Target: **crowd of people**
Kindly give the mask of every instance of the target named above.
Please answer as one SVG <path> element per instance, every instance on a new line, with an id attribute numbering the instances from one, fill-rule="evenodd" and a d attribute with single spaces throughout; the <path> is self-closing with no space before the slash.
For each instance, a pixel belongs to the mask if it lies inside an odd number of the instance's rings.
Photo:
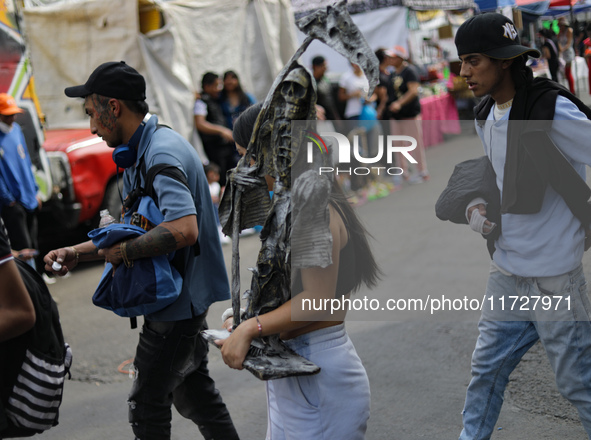
<path id="1" fill-rule="evenodd" d="M 327 78 L 328 64 L 323 56 L 314 56 L 309 67 L 317 85 L 317 100 L 316 111 L 320 126 L 328 131 L 340 131 L 347 136 L 361 135 L 361 147 L 365 155 L 376 155 L 378 135 L 401 134 L 412 136 L 418 142 L 413 155 L 417 162 L 410 167 L 408 162 L 400 153 L 396 153 L 395 163 L 386 163 L 387 158 L 385 153 L 380 164 L 398 170 L 392 175 L 374 173 L 365 176 L 353 175 L 339 175 L 340 183 L 351 204 L 358 207 L 367 201 L 386 196 L 408 184 L 422 183 L 429 179 L 422 136 L 421 115 L 419 96 L 420 79 L 418 70 L 409 60 L 409 55 L 403 47 L 398 46 L 389 50 L 381 48 L 375 52 L 380 62 L 380 81 L 371 97 L 366 95 L 370 84 L 358 65 L 350 64 L 351 69 L 343 73 L 337 82 L 332 82 Z M 234 142 L 232 131 L 236 119 L 257 100 L 244 90 L 235 71 L 226 71 L 222 77 L 212 72 L 204 73 L 202 80 L 202 87 L 194 106 L 195 126 L 203 143 L 205 160 L 216 167 L 216 173 L 207 168 L 214 203 L 219 200 L 224 190 L 227 171 L 235 167 L 240 156 L 245 150 Z M 220 240 L 225 244 L 230 240 L 220 232 Z"/>
<path id="2" fill-rule="evenodd" d="M 194 106 L 195 126 L 201 136 L 209 164 L 204 165 L 195 148 L 174 130 L 158 124 L 158 117 L 149 113 L 144 77 L 124 62 L 108 62 L 97 67 L 85 84 L 66 88 L 67 97 L 83 99 L 91 130 L 113 148 L 126 145 L 123 194 L 131 197 L 154 168 L 176 168 L 183 176 L 161 173 L 153 179 L 154 195 L 164 220 L 153 226 L 132 214 L 131 224 L 144 228 L 145 234 L 101 247 L 91 240 L 51 251 L 44 256 L 45 270 L 63 276 L 83 261 L 103 260 L 117 267 L 131 268 L 136 261 L 175 253 L 175 265 L 183 278 L 178 298 L 164 309 L 145 315 L 134 362 L 135 376 L 129 396 L 129 421 L 136 440 L 163 440 L 171 438 L 172 406 L 195 423 L 205 439 L 239 439 L 233 421 L 208 371 L 208 345 L 199 333 L 207 327 L 205 318 L 211 303 L 230 299 L 229 283 L 221 249 L 216 204 L 226 182 L 226 171 L 234 167 L 248 145 L 261 105 L 243 91 L 235 71 L 225 72 L 222 89 L 220 76 L 209 71 L 202 78 L 202 90 Z M 533 343 L 541 339 L 554 369 L 559 390 L 577 407 L 583 425 L 591 439 L 591 317 L 581 259 L 589 243 L 589 220 L 571 207 L 578 202 L 568 184 L 554 189 L 532 170 L 532 159 L 508 134 L 509 120 L 542 119 L 550 107 L 556 120 L 590 121 L 591 110 L 552 81 L 534 81 L 527 57 L 538 58 L 541 52 L 521 44 L 513 22 L 501 14 L 492 13 L 471 17 L 459 28 L 455 40 L 461 62 L 460 75 L 479 99 L 476 128 L 495 176 L 487 183 L 503 202 L 502 209 L 480 195 L 457 205 L 471 229 L 494 241 L 487 294 L 494 301 L 506 295 L 568 297 L 570 306 L 549 317 L 534 309 L 500 312 L 485 304 L 479 324 L 480 335 L 472 357 L 472 378 L 467 390 L 460 440 L 490 439 L 498 418 L 510 374 Z M 241 369 L 252 340 L 277 333 L 292 349 L 322 367 L 319 375 L 283 378 L 267 382 L 268 439 L 316 438 L 364 439 L 370 412 L 370 385 L 362 363 L 345 330 L 344 319 L 327 320 L 322 311 L 314 311 L 292 321 L 292 305 L 310 298 L 348 297 L 362 286 L 375 287 L 381 273 L 347 191 L 366 192 L 368 182 L 357 182 L 352 175 L 344 194 L 338 178 L 331 181 L 328 210 L 332 263 L 325 267 L 305 267 L 294 274 L 291 299 L 273 310 L 247 320 L 232 330 L 232 318 L 222 324 L 232 332 L 220 343 L 224 362 L 231 368 Z M 373 139 L 382 132 L 411 135 L 418 141 L 413 170 L 408 170 L 406 157 L 396 157 L 402 179 L 417 184 L 429 179 L 422 142 L 418 73 L 403 47 L 377 50 L 381 82 L 370 97 L 367 79 L 355 63 L 334 88 L 325 80 L 326 60 L 316 56 L 311 70 L 317 82 L 319 120 L 364 136 L 364 151 L 371 155 Z M 0 288 L 0 343 L 27 331 L 36 318 L 15 270 L 3 223 L 0 219 L 0 272 L 4 284 Z M 584 178 L 584 165 L 591 165 L 591 156 L 586 149 L 586 131 L 575 133 L 568 124 L 552 124 L 552 140 L 543 154 L 559 149 L 569 161 L 569 172 Z M 20 110 L 10 98 L 0 95 L 0 132 L 16 136 L 12 143 L 1 143 L 0 159 L 24 160 L 13 180 L 31 170 L 12 116 Z M 22 226 L 27 225 L 26 215 L 37 207 L 32 184 L 29 197 L 17 197 L 11 180 L 2 187 L 3 206 L 22 205 Z M 563 54 L 571 39 L 567 27 L 555 46 Z M 481 185 L 482 175 L 463 180 L 466 187 Z"/>
<path id="3" fill-rule="evenodd" d="M 416 184 L 426 182 L 429 178 L 425 156 L 422 132 L 420 98 L 419 94 L 420 76 L 417 68 L 410 62 L 408 53 L 403 47 L 397 46 L 391 49 L 380 48 L 376 50 L 375 54 L 380 64 L 379 82 L 372 95 L 368 96 L 369 84 L 359 65 L 352 63 L 349 70 L 343 73 L 337 82 L 331 83 L 327 77 L 328 66 L 325 58 L 321 56 L 313 57 L 311 65 L 313 76 L 317 84 L 317 114 L 319 126 L 329 131 L 339 131 L 352 140 L 355 135 L 360 138 L 360 152 L 363 157 L 375 157 L 378 152 L 379 135 L 407 135 L 412 137 L 418 142 L 413 154 L 417 164 L 410 164 L 399 152 L 394 156 L 392 163 L 387 163 L 388 157 L 384 154 L 377 165 L 396 170 L 390 174 L 374 172 L 368 175 L 340 175 L 341 184 L 352 205 L 360 205 L 366 201 L 383 197 L 394 191 L 401 189 L 404 184 Z"/>
<path id="4" fill-rule="evenodd" d="M 538 33 L 538 47 L 541 53 L 541 61 L 532 61 L 533 67 L 536 74 L 546 68 L 548 72 L 547 76 L 556 82 L 563 82 L 574 95 L 577 91 L 575 85 L 575 76 L 581 76 L 581 72 L 576 72 L 572 63 L 576 62 L 576 57 L 580 57 L 586 60 L 588 70 L 591 72 L 591 23 L 577 21 L 571 24 L 565 16 L 557 18 L 556 25 L 557 31 L 552 27 L 542 27 Z M 591 93 L 591 75 L 588 75 L 589 87 L 589 93 Z"/>

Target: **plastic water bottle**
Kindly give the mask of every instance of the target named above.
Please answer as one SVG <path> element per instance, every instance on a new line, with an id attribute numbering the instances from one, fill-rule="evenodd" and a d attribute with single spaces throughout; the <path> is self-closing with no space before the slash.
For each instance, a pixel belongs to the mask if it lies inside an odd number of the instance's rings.
<path id="1" fill-rule="evenodd" d="M 105 227 L 109 225 L 117 222 L 115 218 L 111 216 L 108 209 L 105 209 L 100 211 L 100 215 L 99 228 Z"/>

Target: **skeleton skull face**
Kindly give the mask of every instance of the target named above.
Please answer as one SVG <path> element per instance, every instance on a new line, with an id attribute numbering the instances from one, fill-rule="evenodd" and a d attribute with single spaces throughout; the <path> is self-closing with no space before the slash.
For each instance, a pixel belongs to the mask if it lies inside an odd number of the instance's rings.
<path id="1" fill-rule="evenodd" d="M 308 106 L 306 100 L 310 83 L 309 74 L 302 68 L 296 68 L 288 73 L 281 87 L 281 94 L 286 102 L 286 117 L 289 119 L 295 119 L 303 117 L 306 115 Z"/>

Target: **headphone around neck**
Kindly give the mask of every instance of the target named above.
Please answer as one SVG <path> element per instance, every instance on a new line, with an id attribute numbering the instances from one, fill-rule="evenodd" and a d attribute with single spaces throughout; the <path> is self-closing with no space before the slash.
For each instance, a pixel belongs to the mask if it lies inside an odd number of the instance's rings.
<path id="1" fill-rule="evenodd" d="M 137 161 L 137 148 L 141 139 L 146 123 L 150 118 L 152 114 L 147 113 L 143 120 L 130 139 L 127 144 L 123 144 L 115 148 L 112 154 L 113 160 L 118 167 L 123 168 L 129 168 Z"/>

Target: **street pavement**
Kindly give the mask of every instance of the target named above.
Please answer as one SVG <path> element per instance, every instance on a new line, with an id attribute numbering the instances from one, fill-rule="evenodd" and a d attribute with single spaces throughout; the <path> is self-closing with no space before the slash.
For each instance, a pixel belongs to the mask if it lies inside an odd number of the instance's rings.
<path id="1" fill-rule="evenodd" d="M 461 414 L 466 388 L 470 378 L 470 357 L 476 340 L 478 312 L 417 313 L 408 311 L 392 312 L 380 311 L 349 313 L 347 329 L 367 370 L 372 390 L 372 406 L 367 435 L 367 440 L 457 439 L 461 428 Z M 372 245 L 383 273 L 379 286 L 372 292 L 362 290 L 353 297 L 384 301 L 388 299 L 463 298 L 482 298 L 488 273 L 489 259 L 484 240 L 467 227 L 440 221 L 435 217 L 434 206 L 456 163 L 483 154 L 480 143 L 468 122 L 462 135 L 450 137 L 446 142 L 428 149 L 426 158 L 432 179 L 420 185 L 408 185 L 384 198 L 368 202 L 357 209 L 373 238 Z M 102 272 L 102 264 L 86 264 L 76 269 L 69 278 L 61 279 L 49 288 L 59 304 L 65 336 L 75 353 L 71 380 L 67 381 L 59 425 L 42 436 L 46 439 L 91 440 L 134 438 L 127 422 L 127 395 L 132 383 L 127 372 L 137 342 L 138 330 L 130 330 L 128 320 L 93 306 L 90 299 Z M 586 438 L 572 406 L 559 395 L 542 348 L 538 343 L 526 356 L 512 376 L 501 415 L 493 439 L 539 440 L 544 439 L 580 440 Z M 231 370 L 223 364 L 219 351 L 213 347 L 210 352 L 210 370 L 229 408 L 239 433 L 246 440 L 264 439 L 266 428 L 266 408 L 264 384 L 246 371 Z M 242 291 L 246 290 L 250 277 L 247 266 L 254 265 L 260 241 L 255 235 L 241 240 L 241 269 Z M 173 410 L 173 439 L 201 438 L 196 427 Z M 211 327 L 220 327 L 220 313 L 229 306 L 229 301 L 211 306 L 209 321 Z M 230 264 L 230 246 L 224 246 L 227 268 Z M 586 254 L 584 264 L 588 277 L 591 264 Z"/>

